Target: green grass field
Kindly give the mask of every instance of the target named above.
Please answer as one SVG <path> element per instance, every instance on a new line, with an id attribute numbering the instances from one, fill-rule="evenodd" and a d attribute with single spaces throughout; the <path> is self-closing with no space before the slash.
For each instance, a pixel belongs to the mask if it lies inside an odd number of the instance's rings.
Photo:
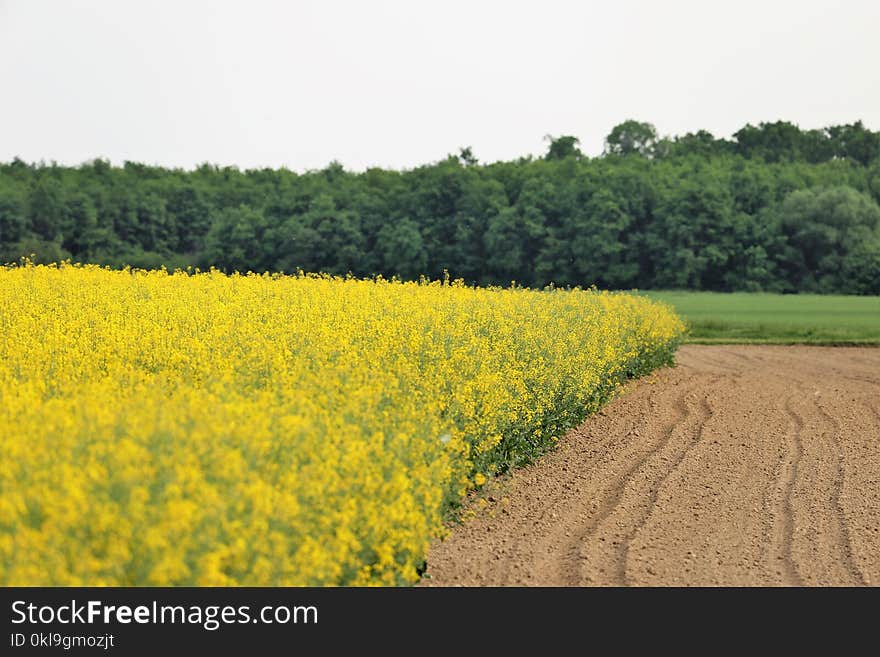
<path id="1" fill-rule="evenodd" d="M 719 293 L 703 292 L 647 291 L 642 294 L 670 303 L 688 323 L 690 330 L 688 341 L 694 343 L 849 344 L 880 344 L 880 297 L 828 295 L 785 295 L 761 293 Z"/>

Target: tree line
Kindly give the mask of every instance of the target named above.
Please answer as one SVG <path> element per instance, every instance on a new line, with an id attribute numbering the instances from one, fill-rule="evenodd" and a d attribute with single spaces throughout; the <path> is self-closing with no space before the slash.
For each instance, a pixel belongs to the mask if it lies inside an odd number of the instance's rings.
<path id="1" fill-rule="evenodd" d="M 119 266 L 216 267 L 229 271 L 316 271 L 363 276 L 438 277 L 445 271 L 470 283 L 636 288 L 880 294 L 880 134 L 858 123 L 805 131 L 788 122 L 748 124 L 727 141 L 704 131 L 662 139 L 651 124 L 627 120 L 610 131 L 602 157 L 585 157 L 575 136 L 549 137 L 545 156 L 482 164 L 468 147 L 442 161 L 404 171 L 372 169 L 356 174 L 333 162 L 322 170 L 299 173 L 283 169 L 240 170 L 206 164 L 188 171 L 127 162 L 119 168 L 99 159 L 74 167 L 14 161 L 0 165 L 0 261 L 13 262 L 32 254 L 39 261 L 73 260 Z"/>

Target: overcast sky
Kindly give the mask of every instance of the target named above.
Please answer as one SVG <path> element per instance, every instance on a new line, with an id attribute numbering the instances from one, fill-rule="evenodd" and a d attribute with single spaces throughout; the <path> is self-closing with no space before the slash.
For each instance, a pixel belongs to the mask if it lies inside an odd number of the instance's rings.
<path id="1" fill-rule="evenodd" d="M 628 118 L 651 121 L 661 134 L 681 134 L 703 128 L 726 137 L 746 123 L 786 119 L 808 128 L 862 120 L 875 131 L 880 125 L 880 0 L 575 1 L 451 0 L 267 1 L 0 0 L 0 160 L 55 161 L 72 165 L 97 157 L 188 167 L 204 162 L 243 167 L 286 166 L 295 170 L 321 168 L 333 159 L 356 171 L 371 166 L 407 168 L 437 160 L 469 144 L 482 162 L 545 152 L 544 134 L 575 134 L 588 154 L 598 154 L 611 127 Z"/>

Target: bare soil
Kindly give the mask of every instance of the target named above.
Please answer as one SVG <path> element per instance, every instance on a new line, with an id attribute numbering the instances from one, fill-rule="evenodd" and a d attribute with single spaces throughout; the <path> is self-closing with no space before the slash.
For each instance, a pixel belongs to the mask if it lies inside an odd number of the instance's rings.
<path id="1" fill-rule="evenodd" d="M 561 440 L 558 448 L 532 465 L 496 481 L 469 503 L 467 515 L 477 515 L 452 529 L 450 537 L 432 546 L 423 585 L 539 585 L 543 586 L 622 585 L 835 585 L 880 585 L 880 348 L 859 348 L 690 345 L 680 349 L 676 368 L 661 370 L 630 385 L 622 395 Z"/>

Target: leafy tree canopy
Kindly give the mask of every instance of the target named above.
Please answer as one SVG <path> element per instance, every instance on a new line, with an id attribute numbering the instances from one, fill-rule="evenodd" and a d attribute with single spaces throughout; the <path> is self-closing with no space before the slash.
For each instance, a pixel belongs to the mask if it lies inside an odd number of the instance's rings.
<path id="1" fill-rule="evenodd" d="M 606 139 L 606 157 L 585 158 L 574 135 L 549 136 L 545 157 L 481 164 L 469 146 L 439 162 L 406 171 L 372 169 L 356 174 L 335 161 L 319 171 L 249 170 L 205 164 L 189 172 L 127 162 L 119 168 L 100 158 L 76 167 L 26 163 L 18 159 L 0 166 L 0 261 L 11 262 L 27 256 L 46 263 L 70 258 L 115 266 L 219 267 L 231 271 L 321 271 L 338 274 L 440 277 L 445 270 L 472 283 L 577 286 L 833 292 L 880 295 L 880 135 L 858 122 L 809 131 L 785 121 L 744 126 L 728 141 L 703 130 L 674 137 L 660 137 L 652 124 L 630 120 L 614 127 Z"/>

